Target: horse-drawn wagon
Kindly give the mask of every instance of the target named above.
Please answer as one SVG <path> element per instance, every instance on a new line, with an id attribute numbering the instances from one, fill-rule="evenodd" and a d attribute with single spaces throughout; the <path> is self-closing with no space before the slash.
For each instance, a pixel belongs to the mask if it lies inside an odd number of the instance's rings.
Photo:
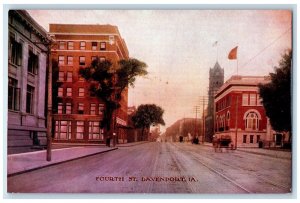
<path id="1" fill-rule="evenodd" d="M 222 148 L 228 149 L 228 148 L 233 145 L 230 145 L 230 144 L 232 141 L 230 136 L 228 135 L 222 135 L 222 136 L 218 138 L 216 137 L 213 138 L 213 146 L 215 150 L 215 152 L 219 151 L 222 152 Z"/>

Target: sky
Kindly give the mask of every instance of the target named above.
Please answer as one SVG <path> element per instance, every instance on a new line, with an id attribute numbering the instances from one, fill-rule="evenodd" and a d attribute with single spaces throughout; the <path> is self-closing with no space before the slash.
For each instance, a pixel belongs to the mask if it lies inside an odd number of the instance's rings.
<path id="1" fill-rule="evenodd" d="M 186 117 L 195 117 L 193 107 L 200 104 L 200 97 L 207 96 L 208 88 L 209 69 L 213 67 L 217 61 L 224 70 L 225 74 L 225 81 L 237 73 L 237 66 L 239 75 L 246 75 L 263 76 L 273 72 L 284 51 L 291 48 L 292 44 L 291 34 L 293 29 L 291 23 L 292 13 L 288 10 L 28 10 L 31 16 L 43 27 L 49 32 L 49 23 L 86 24 L 109 24 L 117 26 L 128 47 L 130 57 L 139 59 L 147 64 L 149 74 L 145 77 L 138 78 L 134 88 L 129 88 L 129 106 L 151 103 L 161 106 L 164 110 L 164 118 L 166 125 L 162 130 L 171 125 L 179 119 Z M 238 45 L 237 60 L 228 60 L 228 52 Z M 217 42 L 217 46 L 213 45 Z"/>

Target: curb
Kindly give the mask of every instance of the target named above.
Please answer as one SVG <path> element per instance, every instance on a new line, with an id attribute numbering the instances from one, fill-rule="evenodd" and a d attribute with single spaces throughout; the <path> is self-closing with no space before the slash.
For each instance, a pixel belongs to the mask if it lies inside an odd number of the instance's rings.
<path id="1" fill-rule="evenodd" d="M 275 158 L 286 159 L 286 160 L 290 160 L 293 158 L 291 157 L 285 157 L 279 156 L 275 154 L 275 155 L 263 153 L 257 152 L 253 152 L 241 150 L 237 149 L 238 151 L 248 153 L 260 155 L 267 156 Z"/>
<path id="2" fill-rule="evenodd" d="M 139 145 L 146 144 L 147 143 L 151 143 L 149 142 L 145 142 L 141 143 L 137 143 L 128 145 L 124 144 L 125 145 L 121 144 L 118 144 L 117 147 L 128 147 Z M 122 146 L 122 145 L 123 145 L 124 146 Z"/>
<path id="3" fill-rule="evenodd" d="M 58 162 L 47 164 L 49 165 L 40 166 L 33 168 L 17 172 L 13 173 L 7 174 L 7 177 L 11 177 L 25 173 L 33 171 L 44 168 L 60 164 L 65 163 L 72 161 L 77 160 L 88 157 L 103 153 L 109 152 L 115 150 L 119 149 L 117 147 L 115 148 L 103 151 L 90 154 L 74 158 Z"/>

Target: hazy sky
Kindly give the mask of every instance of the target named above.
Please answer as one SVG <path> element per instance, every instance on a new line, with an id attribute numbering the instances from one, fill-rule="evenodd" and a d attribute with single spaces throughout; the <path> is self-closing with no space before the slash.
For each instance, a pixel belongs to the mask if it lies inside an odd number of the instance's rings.
<path id="1" fill-rule="evenodd" d="M 139 78 L 136 82 L 135 88 L 129 90 L 129 106 L 147 103 L 154 103 L 161 106 L 165 110 L 164 117 L 167 127 L 179 119 L 185 117 L 196 117 L 192 107 L 199 104 L 199 96 L 207 96 L 209 68 L 213 67 L 217 60 L 225 72 L 225 81 L 236 73 L 237 60 L 227 60 L 228 53 L 231 49 L 238 45 L 238 75 L 268 75 L 269 72 L 273 72 L 273 66 L 277 65 L 281 55 L 287 48 L 291 48 L 291 22 L 292 12 L 285 10 L 177 10 L 92 10 L 87 11 L 81 10 L 74 11 L 58 10 L 30 10 L 29 12 L 34 19 L 48 31 L 50 23 L 87 24 L 109 24 L 118 26 L 120 32 L 126 43 L 129 50 L 130 56 L 146 62 L 148 66 L 149 75 L 145 78 Z M 218 40 L 218 46 L 212 45 Z"/>

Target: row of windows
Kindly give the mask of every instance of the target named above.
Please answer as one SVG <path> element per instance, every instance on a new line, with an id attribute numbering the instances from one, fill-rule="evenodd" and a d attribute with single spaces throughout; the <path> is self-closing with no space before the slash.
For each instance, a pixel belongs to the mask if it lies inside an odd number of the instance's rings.
<path id="1" fill-rule="evenodd" d="M 20 111 L 20 88 L 17 88 L 18 84 L 18 81 L 10 77 L 8 79 L 8 109 L 16 111 Z M 34 104 L 34 100 L 35 88 L 32 86 L 31 85 L 27 85 L 26 94 L 26 112 L 29 113 L 33 114 L 33 107 L 35 106 Z"/>
<path id="2" fill-rule="evenodd" d="M 260 94 L 252 93 L 243 93 L 242 96 L 242 106 L 262 106 L 262 101 L 259 95 Z M 225 97 L 216 103 L 216 112 L 220 111 L 230 106 L 231 104 L 231 96 L 226 96 L 228 97 Z"/>
<path id="3" fill-rule="evenodd" d="M 64 41 L 60 41 L 58 42 L 59 46 L 59 50 L 75 50 L 75 45 L 74 41 L 70 41 L 66 42 Z M 106 50 L 107 46 L 106 47 L 106 42 L 91 42 L 89 45 L 91 50 L 95 51 L 98 50 Z M 87 48 L 87 42 L 83 41 L 80 41 L 78 45 L 78 48 L 81 50 L 86 50 Z"/>
<path id="4" fill-rule="evenodd" d="M 250 135 L 249 138 L 249 142 L 248 141 L 248 135 L 243 135 L 243 143 L 249 143 L 254 143 L 254 135 Z M 260 135 L 256 135 L 256 142 L 257 144 L 260 140 Z"/>
<path id="5" fill-rule="evenodd" d="M 245 120 L 245 129 L 248 130 L 258 130 L 259 128 L 259 117 L 256 112 L 252 111 L 250 112 L 248 112 L 247 115 L 244 116 Z M 215 123 L 216 131 L 220 131 L 229 130 L 230 124 L 230 115 L 229 111 L 228 111 L 225 118 L 225 114 L 223 115 L 218 115 L 217 114 Z"/>
<path id="6" fill-rule="evenodd" d="M 89 111 L 90 115 L 103 115 L 104 109 L 104 104 L 99 104 L 91 103 L 90 106 Z M 70 103 L 65 103 L 65 105 L 62 103 L 58 103 L 58 108 L 57 113 L 60 114 L 72 114 L 72 104 Z M 85 108 L 84 103 L 78 103 L 77 106 L 77 113 L 80 114 L 84 114 L 85 110 Z M 74 110 L 73 113 L 75 113 Z"/>
<path id="7" fill-rule="evenodd" d="M 59 65 L 73 65 L 74 57 L 72 56 L 68 56 L 66 57 L 62 55 L 58 56 L 58 59 Z M 86 57 L 84 56 L 79 56 L 79 65 L 81 66 L 85 66 L 86 64 Z M 104 57 L 99 57 L 100 61 L 104 61 L 107 59 Z M 96 56 L 92 56 L 91 59 L 92 62 L 94 60 L 98 57 Z M 66 62 L 65 60 L 66 58 Z"/>
<path id="8" fill-rule="evenodd" d="M 23 51 L 23 43 L 20 43 L 15 40 L 15 35 L 12 33 L 10 33 L 10 39 L 9 43 L 10 47 L 9 52 L 9 62 L 17 66 L 21 66 L 22 65 L 23 57 L 22 55 Z M 38 72 L 39 66 L 39 53 L 35 54 L 33 50 L 33 47 L 29 45 L 28 48 L 28 56 L 27 67 L 28 73 L 34 74 L 35 76 Z"/>
<path id="9" fill-rule="evenodd" d="M 242 105 L 245 106 L 262 106 L 262 102 L 260 96 L 258 94 L 254 93 L 243 93 L 242 96 Z"/>
<path id="10" fill-rule="evenodd" d="M 221 110 L 230 106 L 231 104 L 231 96 L 226 96 L 226 97 L 222 99 L 216 103 L 216 110 L 217 112 Z"/>
<path id="11" fill-rule="evenodd" d="M 68 140 L 72 139 L 71 134 L 72 136 L 72 122 L 70 121 L 56 121 L 55 124 L 55 139 L 64 140 Z M 100 128 L 100 124 L 99 121 L 89 121 L 88 124 L 88 139 L 91 140 L 103 140 L 104 138 L 103 133 L 104 133 L 103 129 Z M 84 139 L 84 121 L 76 121 L 75 135 L 75 139 L 81 140 Z"/>
<path id="12" fill-rule="evenodd" d="M 69 87 L 65 88 L 66 91 L 64 95 L 64 89 L 63 87 L 59 87 L 58 90 L 58 97 L 64 97 L 64 96 L 68 97 L 72 97 L 73 93 L 72 87 Z M 78 92 L 77 96 L 80 97 L 84 97 L 85 95 L 85 89 L 84 87 L 80 87 L 78 88 Z"/>

